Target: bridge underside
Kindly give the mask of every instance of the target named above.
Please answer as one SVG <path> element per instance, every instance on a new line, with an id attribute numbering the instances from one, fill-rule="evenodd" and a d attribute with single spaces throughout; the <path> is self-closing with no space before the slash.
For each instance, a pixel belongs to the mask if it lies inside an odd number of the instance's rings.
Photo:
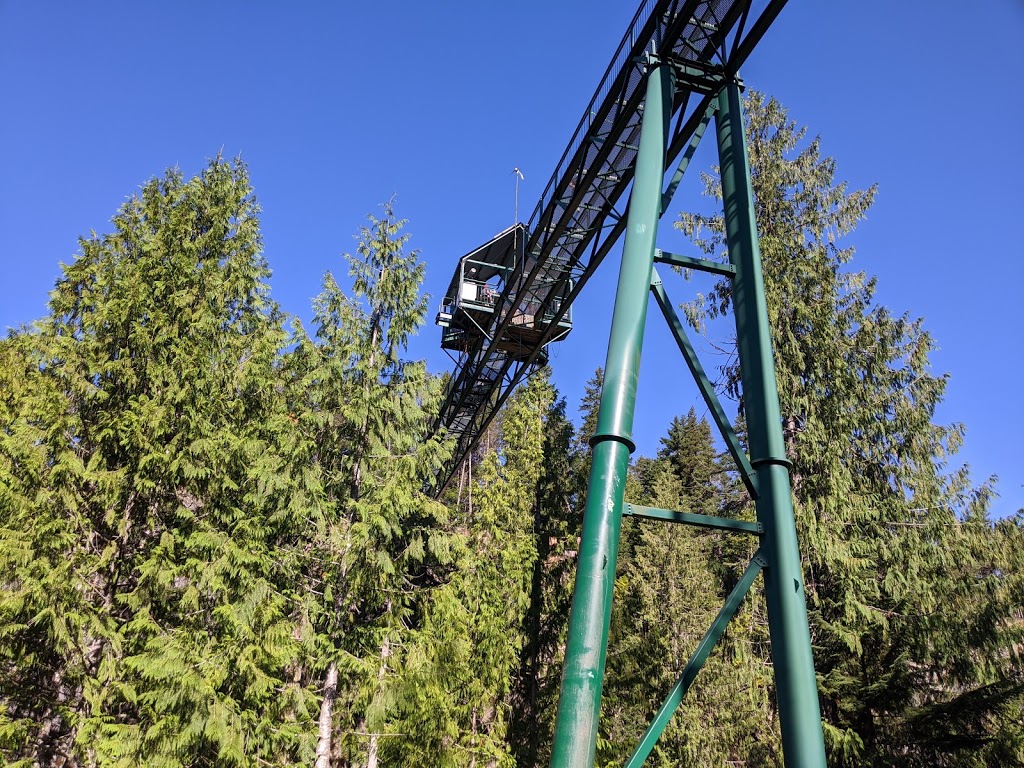
<path id="1" fill-rule="evenodd" d="M 440 494 L 516 385 L 546 363 L 546 345 L 563 336 L 571 304 L 625 229 L 624 205 L 632 182 L 639 141 L 648 60 L 670 63 L 676 72 L 676 85 L 671 107 L 666 163 L 672 163 L 701 137 L 723 83 L 732 78 L 783 6 L 785 1 L 721 0 L 647 0 L 639 8 L 523 231 L 522 258 L 516 258 L 493 298 L 493 310 L 474 316 L 478 331 L 446 344 L 457 360 L 437 424 L 457 440 L 453 458 L 438 476 L 435 491 Z M 549 321 L 534 328 L 528 342 L 511 349 L 508 332 L 537 306 L 548 307 Z M 676 176 L 686 168 L 687 152 Z M 669 182 L 669 195 L 678 177 Z"/>

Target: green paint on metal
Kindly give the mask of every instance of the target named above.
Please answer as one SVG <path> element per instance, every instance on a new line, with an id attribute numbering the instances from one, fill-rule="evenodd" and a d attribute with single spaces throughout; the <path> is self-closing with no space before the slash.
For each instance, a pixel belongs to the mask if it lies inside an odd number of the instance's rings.
<path id="1" fill-rule="evenodd" d="M 791 493 L 778 396 L 750 178 L 749 162 L 743 127 L 740 89 L 731 83 L 721 91 L 716 122 L 728 251 L 736 273 L 733 283 L 733 297 L 744 404 L 752 462 L 758 477 L 757 519 L 765 526 L 762 547 L 770 565 L 765 570 L 765 589 L 785 765 L 814 768 L 825 767 L 824 744 Z"/>
<path id="2" fill-rule="evenodd" d="M 712 384 L 705 372 L 678 316 L 665 290 L 660 277 L 655 269 L 651 289 L 681 352 L 691 372 L 734 461 L 751 498 L 756 499 L 758 494 L 756 474 L 719 400 Z"/>
<path id="3" fill-rule="evenodd" d="M 663 732 L 687 691 L 729 623 L 765 562 L 759 551 L 747 567 L 712 624 L 701 640 L 680 676 L 661 706 L 626 765 L 626 768 L 639 768 L 649 755 L 658 739 Z"/>
<path id="4" fill-rule="evenodd" d="M 673 56 L 665 57 L 665 62 L 673 68 L 678 82 L 684 87 L 696 93 L 709 94 L 716 94 L 724 83 L 723 70 L 721 66 L 702 62 L 689 61 Z"/>
<path id="5" fill-rule="evenodd" d="M 552 768 L 591 768 L 595 755 L 596 741 L 624 493 L 629 460 L 639 367 L 660 209 L 668 128 L 674 91 L 672 68 L 651 64 L 648 73 L 642 127 L 613 316 L 596 435 L 592 438 L 593 454 L 570 619 L 551 761 Z"/>
<path id="6" fill-rule="evenodd" d="M 626 503 L 622 515 L 681 523 L 706 528 L 736 531 L 760 535 L 764 529 L 759 522 L 750 522 L 715 516 L 649 507 Z"/>
<path id="7" fill-rule="evenodd" d="M 689 165 L 712 118 L 717 105 L 713 102 L 705 111 L 704 116 L 697 126 L 670 182 L 662 196 L 661 209 L 662 213 L 666 212 L 671 201 Z"/>
<path id="8" fill-rule="evenodd" d="M 735 273 L 735 269 L 729 264 L 723 264 L 707 260 L 667 252 L 657 249 L 655 255 L 655 262 L 688 269 L 693 269 L 723 276 L 732 277 Z"/>

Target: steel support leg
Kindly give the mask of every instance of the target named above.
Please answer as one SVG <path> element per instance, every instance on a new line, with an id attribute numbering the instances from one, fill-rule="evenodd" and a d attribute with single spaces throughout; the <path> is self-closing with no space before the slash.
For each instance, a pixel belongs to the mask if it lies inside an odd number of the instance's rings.
<path id="1" fill-rule="evenodd" d="M 594 760 L 621 519 L 629 456 L 633 449 L 632 430 L 639 367 L 661 203 L 667 135 L 674 85 L 671 67 L 653 65 L 648 78 L 642 126 L 613 316 L 596 434 L 592 437 L 593 454 L 581 539 L 551 762 L 552 768 L 591 768 Z"/>
<path id="2" fill-rule="evenodd" d="M 765 530 L 761 548 L 769 565 L 764 569 L 770 636 L 786 768 L 823 768 L 826 760 L 789 478 L 789 462 L 786 457 L 750 178 L 749 163 L 743 127 L 741 97 L 738 85 L 730 84 L 720 93 L 716 122 L 728 251 L 734 268 L 733 295 L 745 415 L 748 430 L 751 463 L 757 473 L 758 495 L 756 503 L 757 518 Z"/>

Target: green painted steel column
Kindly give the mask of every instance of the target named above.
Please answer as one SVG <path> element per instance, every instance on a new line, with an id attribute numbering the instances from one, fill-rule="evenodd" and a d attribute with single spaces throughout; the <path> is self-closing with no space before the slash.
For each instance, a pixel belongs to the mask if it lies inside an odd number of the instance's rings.
<path id="1" fill-rule="evenodd" d="M 721 91 L 716 119 L 728 250 L 734 267 L 733 296 L 745 412 L 751 457 L 758 481 L 757 516 L 764 528 L 762 551 L 766 555 L 765 587 L 784 756 L 787 768 L 820 768 L 825 766 L 825 752 L 789 477 L 789 462 L 786 457 L 750 178 L 749 163 L 743 126 L 740 89 L 734 82 Z"/>
<path id="2" fill-rule="evenodd" d="M 618 553 L 623 500 L 630 454 L 633 450 L 632 431 L 639 367 L 661 203 L 667 135 L 674 85 L 671 67 L 652 65 L 647 85 L 642 125 L 606 363 L 596 434 L 592 438 L 593 453 L 584 518 L 551 761 L 552 768 L 591 768 L 594 760 L 616 561 Z"/>

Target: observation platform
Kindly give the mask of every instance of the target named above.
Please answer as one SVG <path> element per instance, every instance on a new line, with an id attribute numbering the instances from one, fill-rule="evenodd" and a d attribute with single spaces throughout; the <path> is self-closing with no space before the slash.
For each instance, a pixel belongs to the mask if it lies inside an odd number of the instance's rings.
<path id="1" fill-rule="evenodd" d="M 634 175 L 649 62 L 656 61 L 672 65 L 675 74 L 666 165 L 679 164 L 666 183 L 663 212 L 714 112 L 717 95 L 726 82 L 736 81 L 739 69 L 784 6 L 786 0 L 643 0 L 632 20 L 528 222 L 514 226 L 461 258 L 437 319 L 442 328 L 442 346 L 456 361 L 436 425 L 457 440 L 451 461 L 440 471 L 433 489 L 440 494 L 515 387 L 547 362 L 547 345 L 569 333 L 571 304 L 623 233 L 626 225 L 625 207 Z"/>
<path id="2" fill-rule="evenodd" d="M 522 292 L 522 273 L 532 270 L 537 257 L 528 257 L 525 250 L 528 234 L 525 224 L 517 223 L 461 258 L 442 301 L 435 323 L 442 328 L 442 348 L 458 355 L 467 354 L 480 343 L 486 342 L 500 358 L 521 361 L 534 358 L 539 366 L 547 363 L 547 345 L 565 338 L 572 328 L 571 311 L 560 312 L 573 283 L 548 286 L 550 290 L 540 290 L 539 284 L 526 292 Z M 512 308 L 509 320 L 500 329 L 500 335 L 494 336 L 494 319 L 502 303 Z"/>

